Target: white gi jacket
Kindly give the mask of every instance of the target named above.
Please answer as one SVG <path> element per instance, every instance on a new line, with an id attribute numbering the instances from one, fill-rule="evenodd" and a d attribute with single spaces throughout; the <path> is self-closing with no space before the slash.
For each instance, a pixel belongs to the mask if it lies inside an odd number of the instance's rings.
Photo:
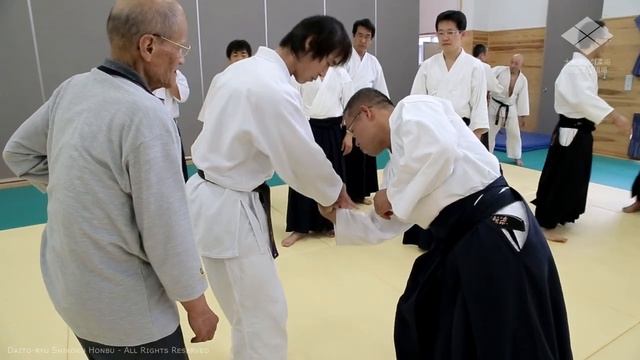
<path id="1" fill-rule="evenodd" d="M 449 71 L 447 68 L 443 53 L 436 54 L 422 63 L 415 77 L 410 94 L 426 94 L 449 100 L 453 104 L 453 108 L 460 117 L 465 117 L 470 119 L 469 129 L 473 130 L 480 129 L 489 129 L 486 97 L 487 89 L 487 81 L 484 67 L 479 60 L 461 50 L 460 54 Z"/>
<path id="2" fill-rule="evenodd" d="M 202 114 L 203 128 L 192 147 L 192 159 L 197 168 L 203 170 L 207 177 L 214 185 L 197 177 L 188 181 L 187 190 L 196 238 L 202 255 L 214 258 L 227 258 L 237 256 L 238 251 L 237 244 L 239 238 L 251 236 L 259 238 L 268 236 L 264 216 L 257 193 L 251 191 L 273 176 L 274 170 L 295 190 L 327 206 L 336 201 L 343 184 L 340 178 L 333 170 L 322 149 L 315 143 L 310 126 L 303 111 L 300 92 L 292 85 L 289 72 L 283 60 L 275 51 L 261 46 L 256 55 L 228 67 L 219 77 L 205 100 Z"/>
<path id="3" fill-rule="evenodd" d="M 518 121 L 518 116 L 528 116 L 530 112 L 529 107 L 528 80 L 521 71 L 514 85 L 512 93 L 509 95 L 509 87 L 511 79 L 510 68 L 507 66 L 497 66 L 492 69 L 492 73 L 502 90 L 498 92 L 491 92 L 490 97 L 510 106 L 509 111 L 509 117 L 508 121 Z M 494 123 L 496 114 L 500 105 L 496 101 L 491 101 L 489 106 L 490 112 L 489 122 Z M 504 119 L 506 111 L 504 109 L 500 111 L 500 125 L 504 123 Z"/>
<path id="4" fill-rule="evenodd" d="M 503 91 L 504 89 L 501 84 L 500 84 L 496 78 L 489 64 L 482 62 L 481 61 L 485 74 L 485 75 L 487 82 L 487 91 L 493 93 L 499 93 Z"/>
<path id="5" fill-rule="evenodd" d="M 379 91 L 388 96 L 389 94 L 382 68 L 376 57 L 366 52 L 362 59 L 354 48 L 349 61 L 346 65 L 346 68 L 353 82 L 354 93 L 363 88 L 371 87 Z"/>
<path id="6" fill-rule="evenodd" d="M 299 85 L 305 112 L 311 118 L 317 119 L 332 118 L 342 116 L 345 105 L 353 94 L 353 84 L 349 75 L 344 67 L 330 67 L 323 79 L 319 79 Z"/>
<path id="7" fill-rule="evenodd" d="M 178 69 L 176 72 L 176 82 L 180 96 L 180 100 L 171 95 L 168 89 L 164 88 L 160 88 L 153 91 L 153 94 L 157 97 L 163 100 L 164 105 L 167 110 L 173 119 L 179 118 L 179 103 L 183 103 L 186 102 L 190 94 L 190 91 L 186 77 Z"/>
<path id="8" fill-rule="evenodd" d="M 598 96 L 598 78 L 595 68 L 589 59 L 579 52 L 574 52 L 572 60 L 563 67 L 555 83 L 554 107 L 556 112 L 570 118 L 578 119 L 585 118 L 597 125 L 610 113 L 613 111 L 613 108 Z M 577 133 L 577 129 L 563 128 L 559 128 L 559 140 L 561 145 L 566 146 L 570 145 Z"/>
<path id="9" fill-rule="evenodd" d="M 460 199 L 484 188 L 500 176 L 498 160 L 486 150 L 455 112 L 450 102 L 433 96 L 417 95 L 410 95 L 398 103 L 390 118 L 391 144 L 390 160 L 385 169 L 387 193 L 394 212 L 391 220 L 386 220 L 378 216 L 373 210 L 369 213 L 341 209 L 337 210 L 336 237 L 338 244 L 363 244 L 377 243 L 395 236 L 410 228 L 414 223 L 426 229 L 443 208 Z"/>

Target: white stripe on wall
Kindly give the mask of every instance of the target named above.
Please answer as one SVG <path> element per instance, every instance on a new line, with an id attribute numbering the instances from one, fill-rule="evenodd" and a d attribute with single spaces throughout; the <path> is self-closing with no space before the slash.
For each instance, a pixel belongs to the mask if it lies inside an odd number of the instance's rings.
<path id="1" fill-rule="evenodd" d="M 374 24 L 376 31 L 376 35 L 374 38 L 374 55 L 378 56 L 377 55 L 377 39 L 379 38 L 378 15 L 378 0 L 374 0 Z"/>
<path id="2" fill-rule="evenodd" d="M 268 23 L 267 4 L 267 0 L 264 0 L 264 10 L 265 28 L 265 46 L 268 47 L 269 47 L 268 40 Z"/>
<path id="3" fill-rule="evenodd" d="M 27 0 L 28 9 L 33 42 L 35 55 L 38 74 L 39 81 L 40 85 L 41 95 L 43 103 L 46 102 L 46 97 L 44 87 L 42 71 L 37 42 L 33 14 L 31 3 L 31 0 Z"/>
<path id="4" fill-rule="evenodd" d="M 200 72 L 201 86 L 201 92 L 202 100 L 204 103 L 205 94 L 204 90 L 203 69 L 202 45 L 201 38 L 201 33 L 199 5 L 199 0 L 196 0 L 196 10 L 197 28 L 198 50 L 199 68 Z"/>

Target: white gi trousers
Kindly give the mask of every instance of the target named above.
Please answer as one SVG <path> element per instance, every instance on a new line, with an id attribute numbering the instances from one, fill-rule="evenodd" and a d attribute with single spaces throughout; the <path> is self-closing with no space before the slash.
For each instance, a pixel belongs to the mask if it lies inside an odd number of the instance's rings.
<path id="1" fill-rule="evenodd" d="M 491 98 L 489 101 L 489 151 L 493 153 L 495 145 L 496 136 L 501 127 L 506 128 L 506 138 L 507 156 L 512 159 L 521 159 L 522 153 L 522 144 L 517 110 L 515 105 L 511 105 L 509 109 L 509 114 L 505 122 L 505 116 L 506 110 L 504 107 L 500 108 L 500 105 Z M 496 115 L 500 110 L 500 116 L 498 125 L 495 124 Z"/>
<path id="2" fill-rule="evenodd" d="M 287 307 L 285 296 L 270 249 L 266 215 L 259 202 L 257 193 L 233 191 L 205 181 L 195 174 L 187 183 L 187 194 L 194 225 L 194 231 L 201 253 L 203 262 L 211 288 L 231 326 L 232 334 L 232 360 L 282 360 L 287 358 L 287 335 L 286 331 Z"/>

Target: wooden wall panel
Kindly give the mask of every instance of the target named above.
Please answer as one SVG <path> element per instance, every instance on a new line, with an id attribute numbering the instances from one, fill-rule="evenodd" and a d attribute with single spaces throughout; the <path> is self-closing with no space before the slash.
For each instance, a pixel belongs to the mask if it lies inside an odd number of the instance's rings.
<path id="1" fill-rule="evenodd" d="M 465 32 L 462 39 L 462 44 L 464 51 L 468 53 L 468 54 L 472 54 L 472 49 L 476 44 L 481 43 L 487 45 L 489 40 L 489 32 L 485 31 L 474 30 L 470 30 Z"/>
<path id="2" fill-rule="evenodd" d="M 624 91 L 624 76 L 630 74 L 636 60 L 640 54 L 640 31 L 636 28 L 633 17 L 626 17 L 605 20 L 607 26 L 614 37 L 610 43 L 606 45 L 601 55 L 601 59 L 609 59 L 611 64 L 607 70 L 607 78 L 599 80 L 600 96 L 606 100 L 610 105 L 632 120 L 634 113 L 640 113 L 640 81 L 639 77 L 634 77 L 632 91 Z M 619 133 L 613 124 L 603 123 L 598 126 L 594 136 L 594 153 L 626 158 L 629 141 L 628 137 Z"/>

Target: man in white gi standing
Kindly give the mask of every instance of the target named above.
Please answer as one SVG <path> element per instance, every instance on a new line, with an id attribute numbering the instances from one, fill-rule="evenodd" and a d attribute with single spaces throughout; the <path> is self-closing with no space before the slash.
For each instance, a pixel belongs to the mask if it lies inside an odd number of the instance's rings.
<path id="1" fill-rule="evenodd" d="M 532 202 L 536 207 L 535 216 L 549 241 L 566 242 L 568 238 L 554 229 L 559 225 L 577 220 L 581 214 L 585 212 L 593 155 L 593 137 L 592 133 L 597 125 L 603 122 L 611 122 L 625 135 L 630 135 L 631 129 L 629 120 L 604 101 L 598 94 L 598 75 L 591 60 L 600 56 L 605 46 L 598 47 L 592 52 L 588 41 L 577 43 L 581 52 L 573 52 L 573 58 L 562 69 L 555 82 L 554 109 L 559 115 L 559 120 L 552 135 L 552 140 L 539 181 L 536 197 Z M 596 34 L 609 34 L 604 22 L 596 21 L 602 32 L 598 31 Z M 596 39 L 606 44 L 608 39 Z"/>
<path id="2" fill-rule="evenodd" d="M 462 47 L 462 37 L 464 36 L 467 24 L 466 16 L 461 11 L 449 10 L 438 14 L 435 24 L 438 38 L 442 51 L 423 62 L 417 72 L 411 90 L 411 94 L 426 94 L 449 100 L 453 105 L 455 111 L 480 141 L 488 130 L 487 83 L 484 67 L 482 62 L 465 52 Z M 424 231 L 415 225 L 404 234 L 403 242 L 407 244 L 414 244 L 424 249 L 428 249 L 432 245 L 427 242 Z"/>
<path id="3" fill-rule="evenodd" d="M 528 83 L 527 79 L 521 70 L 525 60 L 521 54 L 514 54 L 511 59 L 510 66 L 497 66 L 492 69 L 492 75 L 499 83 L 502 91 L 490 92 L 489 117 L 489 151 L 493 152 L 495 145 L 496 136 L 500 128 L 506 128 L 506 134 L 507 156 L 515 161 L 516 165 L 523 166 L 522 158 L 522 142 L 520 132 L 520 127 L 524 125 L 524 118 L 529 115 L 529 106 Z"/>
<path id="4" fill-rule="evenodd" d="M 377 58 L 368 52 L 376 33 L 376 28 L 370 20 L 365 18 L 354 22 L 352 29 L 352 39 L 353 49 L 351 57 L 346 68 L 353 82 L 354 91 L 367 87 L 374 88 L 389 96 L 388 90 L 383 70 Z M 378 183 L 376 158 L 365 154 L 353 143 L 353 150 L 345 156 L 345 168 L 346 182 L 349 194 L 356 203 L 370 204 L 371 200 L 367 198 L 372 193 L 378 190 Z"/>
<path id="5" fill-rule="evenodd" d="M 448 10 L 438 15 L 436 22 L 437 35 L 442 51 L 426 60 L 421 65 L 415 77 L 410 94 L 426 94 L 446 99 L 452 102 L 456 112 L 479 139 L 489 128 L 486 96 L 487 92 L 487 82 L 484 68 L 481 62 L 464 51 L 462 47 L 462 38 L 465 33 L 467 23 L 465 14 L 456 10 Z"/>
<path id="6" fill-rule="evenodd" d="M 347 32 L 339 21 L 329 16 L 314 16 L 302 20 L 281 41 L 276 51 L 262 46 L 253 57 L 235 63 L 221 74 L 205 99 L 205 112 L 201 114 L 203 128 L 192 147 L 193 162 L 200 171 L 187 182 L 187 193 L 197 241 L 212 289 L 231 325 L 232 331 L 232 355 L 234 360 L 257 359 L 279 360 L 287 358 L 287 305 L 274 261 L 277 254 L 269 219 L 270 207 L 264 208 L 268 195 L 268 187 L 264 182 L 273 176 L 274 170 L 295 190 L 325 206 L 349 207 L 353 205 L 346 192 L 345 186 L 320 147 L 316 144 L 307 118 L 304 113 L 300 94 L 291 81 L 292 74 L 299 83 L 310 81 L 326 73 L 328 67 L 344 64 L 351 54 L 351 46 Z"/>

